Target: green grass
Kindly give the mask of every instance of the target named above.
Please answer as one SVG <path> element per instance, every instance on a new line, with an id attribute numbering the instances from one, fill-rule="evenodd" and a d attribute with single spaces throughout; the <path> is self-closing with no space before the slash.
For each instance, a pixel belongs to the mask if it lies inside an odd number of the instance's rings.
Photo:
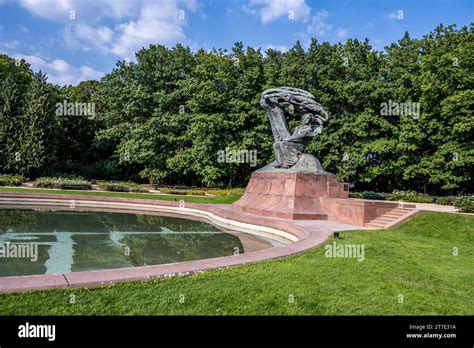
<path id="1" fill-rule="evenodd" d="M 152 199 L 170 201 L 178 200 L 177 201 L 182 200 L 186 202 L 195 203 L 227 204 L 230 204 L 238 200 L 241 196 L 241 194 L 233 194 L 224 196 L 204 197 L 200 197 L 177 195 L 140 194 L 134 193 L 104 192 L 89 191 L 69 190 L 47 189 L 10 188 L 12 187 L 4 188 L 0 188 L 0 192 L 26 193 L 33 194 L 37 193 L 73 195 L 95 196 L 118 197 L 129 198 Z"/>
<path id="2" fill-rule="evenodd" d="M 326 258 L 323 246 L 284 259 L 261 262 L 187 277 L 119 284 L 102 288 L 55 290 L 5 295 L 0 295 L 0 315 L 57 315 L 61 314 L 106 315 L 224 315 L 228 314 L 285 315 L 474 315 L 474 217 L 455 214 L 425 212 L 404 225 L 388 230 L 342 232 L 338 243 L 349 244 L 363 244 L 365 248 L 365 260 L 360 262 L 353 258 Z M 71 294 L 75 295 L 76 304 L 69 304 Z M 457 257 L 452 254 L 455 247 L 460 251 Z M 403 303 L 398 303 L 399 295 L 403 295 Z M 294 304 L 289 301 L 290 295 L 294 295 Z M 180 295 L 184 295 L 184 303 L 180 303 Z M 327 243 L 334 243 L 331 238 Z"/>

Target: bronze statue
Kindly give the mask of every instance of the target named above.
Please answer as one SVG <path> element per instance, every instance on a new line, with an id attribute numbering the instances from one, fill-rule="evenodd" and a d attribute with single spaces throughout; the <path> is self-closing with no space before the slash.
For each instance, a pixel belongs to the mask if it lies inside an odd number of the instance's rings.
<path id="1" fill-rule="evenodd" d="M 263 92 L 260 103 L 263 107 L 267 109 L 272 131 L 275 141 L 273 146 L 276 160 L 258 171 L 273 171 L 286 170 L 294 172 L 306 172 L 318 174 L 331 174 L 324 171 L 319 162 L 314 156 L 304 153 L 307 144 L 311 138 L 321 133 L 323 122 L 327 121 L 328 115 L 321 105 L 315 101 L 315 97 L 310 93 L 300 89 L 288 87 L 280 87 L 278 88 L 270 89 Z M 302 114 L 301 125 L 295 128 L 291 135 L 287 122 L 285 107 L 288 107 L 292 113 Z"/>

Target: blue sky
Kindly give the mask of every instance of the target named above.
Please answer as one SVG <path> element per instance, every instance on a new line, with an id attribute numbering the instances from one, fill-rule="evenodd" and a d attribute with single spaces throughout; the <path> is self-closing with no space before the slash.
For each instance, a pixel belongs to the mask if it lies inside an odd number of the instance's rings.
<path id="1" fill-rule="evenodd" d="M 288 50 L 298 39 L 305 48 L 313 36 L 321 41 L 338 42 L 350 38 L 369 39 L 374 48 L 380 50 L 385 46 L 400 39 L 407 30 L 412 37 L 420 37 L 432 30 L 439 24 L 455 24 L 459 27 L 473 23 L 474 0 L 0 0 L 0 52 L 27 60 L 35 70 L 41 70 L 48 74 L 50 82 L 60 84 L 75 84 L 83 80 L 96 79 L 111 71 L 118 60 L 129 59 L 134 61 L 134 52 L 151 44 L 163 44 L 169 46 L 181 43 L 194 49 L 231 48 L 236 41 L 241 41 L 247 46 Z"/>

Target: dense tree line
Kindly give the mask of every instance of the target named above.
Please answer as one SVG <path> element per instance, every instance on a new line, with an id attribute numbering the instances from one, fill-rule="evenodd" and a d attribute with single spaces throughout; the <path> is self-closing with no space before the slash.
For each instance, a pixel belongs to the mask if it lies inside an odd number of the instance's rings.
<path id="1" fill-rule="evenodd" d="M 272 138 L 267 116 L 258 103 L 264 89 L 280 86 L 292 86 L 310 91 L 331 115 L 322 133 L 309 144 L 308 151 L 322 160 L 323 166 L 357 188 L 384 191 L 407 189 L 438 194 L 472 192 L 474 103 L 474 27 L 440 26 L 421 39 L 413 39 L 408 34 L 381 52 L 373 50 L 369 42 L 350 39 L 343 43 L 331 44 L 313 39 L 306 51 L 298 42 L 285 53 L 270 49 L 265 52 L 236 43 L 232 50 L 193 51 L 181 45 L 170 48 L 155 44 L 136 53 L 136 62 L 119 61 L 114 69 L 99 81 L 85 81 L 76 86 L 59 87 L 48 83 L 43 73 L 33 73 L 27 63 L 0 54 L 0 172 L 19 173 L 32 177 L 40 175 L 79 175 L 91 179 L 117 179 L 148 180 L 165 184 L 184 184 L 202 186 L 245 186 L 254 167 L 247 163 L 219 163 L 218 151 L 257 150 L 257 168 L 272 161 Z M 91 103 L 94 114 L 58 113 L 58 103 Z M 289 122 L 292 128 L 300 121 L 295 114 Z"/>

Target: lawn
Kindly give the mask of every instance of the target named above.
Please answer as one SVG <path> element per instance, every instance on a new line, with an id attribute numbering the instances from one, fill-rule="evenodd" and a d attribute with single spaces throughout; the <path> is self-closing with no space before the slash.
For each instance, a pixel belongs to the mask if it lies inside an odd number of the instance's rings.
<path id="1" fill-rule="evenodd" d="M 474 217 L 456 214 L 424 212 L 404 225 L 388 230 L 343 232 L 337 243 L 364 245 L 365 254 L 363 262 L 353 258 L 325 258 L 325 247 L 321 246 L 300 254 L 283 259 L 268 261 L 179 278 L 119 284 L 102 288 L 55 290 L 16 294 L 0 295 L 0 315 L 54 315 L 73 314 L 96 315 L 248 315 L 453 315 L 474 315 Z M 70 298 L 75 298 L 75 303 L 70 303 Z M 326 244 L 334 243 L 331 238 Z"/>
<path id="2" fill-rule="evenodd" d="M 242 196 L 239 194 L 235 194 L 220 196 L 200 197 L 180 195 L 164 195 L 158 194 L 136 193 L 105 192 L 90 191 L 70 190 L 48 189 L 33 189 L 25 188 L 1 187 L 0 192 L 25 193 L 36 194 L 34 193 L 57 194 L 72 195 L 95 196 L 118 197 L 128 198 L 151 199 L 170 201 L 178 201 L 183 200 L 184 202 L 199 203 L 226 204 L 230 204 L 238 200 Z"/>

